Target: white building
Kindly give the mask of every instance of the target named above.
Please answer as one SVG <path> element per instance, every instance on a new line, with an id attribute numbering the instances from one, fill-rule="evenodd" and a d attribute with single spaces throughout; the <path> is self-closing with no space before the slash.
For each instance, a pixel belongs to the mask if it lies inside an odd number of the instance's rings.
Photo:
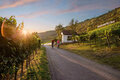
<path id="1" fill-rule="evenodd" d="M 114 23 L 116 21 L 109 21 L 111 22 L 107 22 L 101 25 L 97 26 L 97 28 L 101 27 Z"/>
<path id="2" fill-rule="evenodd" d="M 62 43 L 68 43 L 73 42 L 72 37 L 73 32 L 69 30 L 65 30 L 61 32 L 62 38 Z"/>

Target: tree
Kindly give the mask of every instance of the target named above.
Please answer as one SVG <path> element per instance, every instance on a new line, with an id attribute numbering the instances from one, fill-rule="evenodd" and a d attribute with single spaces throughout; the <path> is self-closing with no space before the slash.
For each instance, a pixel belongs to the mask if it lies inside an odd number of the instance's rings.
<path id="1" fill-rule="evenodd" d="M 63 24 L 60 24 L 56 26 L 55 29 L 58 36 L 58 39 L 61 39 L 61 33 L 64 29 L 62 25 Z"/>
<path id="2" fill-rule="evenodd" d="M 69 26 L 75 25 L 74 24 L 74 19 L 72 19 L 69 24 Z"/>
<path id="3" fill-rule="evenodd" d="M 69 24 L 69 29 L 73 31 L 74 32 L 76 32 L 76 29 L 78 25 L 78 20 L 76 20 L 72 19 Z"/>

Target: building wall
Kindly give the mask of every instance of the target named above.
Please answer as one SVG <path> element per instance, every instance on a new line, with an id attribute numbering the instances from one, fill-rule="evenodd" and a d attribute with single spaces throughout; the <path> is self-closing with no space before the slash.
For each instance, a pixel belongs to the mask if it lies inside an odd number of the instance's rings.
<path id="1" fill-rule="evenodd" d="M 68 36 L 73 36 L 71 35 L 63 35 L 62 33 L 62 43 L 66 43 L 73 42 L 72 40 L 67 40 L 68 38 Z"/>

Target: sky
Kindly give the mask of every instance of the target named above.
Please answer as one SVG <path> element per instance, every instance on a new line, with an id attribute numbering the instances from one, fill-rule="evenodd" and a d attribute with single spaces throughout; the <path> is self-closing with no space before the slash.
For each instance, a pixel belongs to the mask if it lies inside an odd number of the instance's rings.
<path id="1" fill-rule="evenodd" d="M 17 20 L 17 24 L 24 22 L 25 26 L 24 25 L 24 29 L 30 32 L 42 32 L 52 30 L 54 30 L 56 25 L 61 24 L 64 26 L 67 26 L 71 20 L 72 19 L 78 20 L 80 22 L 91 18 L 96 17 L 105 13 L 115 8 L 120 7 L 120 0 L 0 0 L 0 16 L 5 17 L 15 16 Z"/>

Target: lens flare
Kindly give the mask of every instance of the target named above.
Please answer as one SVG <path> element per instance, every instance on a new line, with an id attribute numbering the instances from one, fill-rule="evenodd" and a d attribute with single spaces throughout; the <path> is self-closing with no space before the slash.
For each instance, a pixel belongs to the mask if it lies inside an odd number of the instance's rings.
<path id="1" fill-rule="evenodd" d="M 22 32 L 25 36 L 27 33 L 27 31 L 23 30 Z"/>
<path id="2" fill-rule="evenodd" d="M 2 28 L 4 28 L 4 24 L 6 20 L 4 20 L 1 27 L 1 34 L 4 38 L 5 37 L 4 33 L 4 29 Z"/>

